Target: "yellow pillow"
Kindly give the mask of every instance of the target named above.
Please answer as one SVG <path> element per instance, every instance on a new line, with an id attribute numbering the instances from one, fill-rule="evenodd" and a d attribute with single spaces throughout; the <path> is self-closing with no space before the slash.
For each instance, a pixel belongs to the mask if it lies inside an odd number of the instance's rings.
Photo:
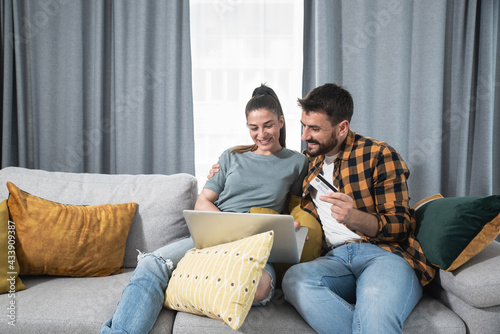
<path id="1" fill-rule="evenodd" d="M 19 270 L 19 266 L 16 255 L 15 231 L 15 227 L 14 223 L 9 221 L 9 215 L 7 203 L 7 199 L 0 203 L 0 293 L 7 293 L 5 292 L 13 293 L 16 291 L 24 290 L 25 286 L 18 276 Z"/>
<path id="2" fill-rule="evenodd" d="M 296 221 L 300 222 L 301 226 L 308 228 L 308 235 L 309 239 L 305 243 L 300 262 L 305 262 L 313 260 L 319 256 L 321 252 L 322 248 L 323 231 L 321 226 L 317 219 L 309 213 L 300 208 L 301 197 L 299 196 L 291 195 L 289 202 L 289 211 Z"/>
<path id="3" fill-rule="evenodd" d="M 301 257 L 300 262 L 305 262 L 313 260 L 320 255 L 322 248 L 322 243 L 323 233 L 321 225 L 312 215 L 300 208 L 301 197 L 299 196 L 292 195 L 289 200 L 288 208 L 290 213 L 294 218 L 294 220 L 300 222 L 301 226 L 308 228 L 308 236 L 309 238 L 304 245 Z M 271 209 L 265 208 L 252 207 L 249 213 L 270 214 L 280 214 L 276 211 Z"/>
<path id="4" fill-rule="evenodd" d="M 67 205 L 57 203 L 34 196 L 21 190 L 12 183 L 8 181 L 7 186 L 10 193 L 8 204 L 11 219 L 16 225 L 16 250 L 20 268 L 20 275 L 34 275 L 85 276 L 105 276 L 122 272 L 122 268 L 127 237 L 135 214 L 137 203 L 132 203 L 109 205 L 89 206 Z"/>
<path id="5" fill-rule="evenodd" d="M 237 330 L 243 323 L 253 302 L 254 296 L 264 267 L 270 254 L 274 238 L 274 231 L 269 231 L 232 242 L 202 249 L 192 249 L 187 252 L 174 271 L 167 287 L 164 305 L 170 309 L 187 312 L 199 315 L 205 315 L 211 318 L 221 320 L 228 324 L 232 329 Z"/>

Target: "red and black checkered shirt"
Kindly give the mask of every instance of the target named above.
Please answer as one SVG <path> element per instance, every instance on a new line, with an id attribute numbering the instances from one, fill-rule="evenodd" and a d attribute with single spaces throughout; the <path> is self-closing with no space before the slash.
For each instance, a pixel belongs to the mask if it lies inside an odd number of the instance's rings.
<path id="1" fill-rule="evenodd" d="M 353 231 L 364 239 L 400 256 L 407 260 L 414 269 L 423 287 L 432 280 L 435 274 L 435 269 L 427 260 L 419 243 L 414 236 L 416 221 L 414 211 L 408 206 L 409 198 L 406 181 L 410 173 L 405 163 L 398 153 L 387 144 L 355 133 L 349 130 L 348 136 L 334 162 L 333 183 L 342 192 L 354 198 L 354 208 L 374 215 L 378 218 L 379 226 L 377 235 L 372 238 L 357 231 Z M 303 188 L 304 196 L 301 204 L 302 208 L 320 220 L 310 195 L 311 187 L 310 183 L 321 171 L 324 160 L 324 155 L 316 157 L 310 157 L 309 172 L 304 181 Z"/>

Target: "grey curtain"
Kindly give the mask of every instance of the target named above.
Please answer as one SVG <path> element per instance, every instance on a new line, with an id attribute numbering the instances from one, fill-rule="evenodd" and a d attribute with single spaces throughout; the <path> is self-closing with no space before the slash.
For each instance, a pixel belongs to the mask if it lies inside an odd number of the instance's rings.
<path id="1" fill-rule="evenodd" d="M 2 166 L 17 166 L 61 171 L 107 173 L 156 173 L 169 174 L 179 172 L 194 173 L 194 149 L 189 16 L 189 1 L 152 0 L 148 1 L 56 0 L 1 0 L 2 57 L 1 61 L 2 83 L 2 133 L 1 152 Z"/>
<path id="2" fill-rule="evenodd" d="M 382 0 L 369 1 L 305 0 L 303 93 L 326 82 L 335 82 L 344 85 L 354 96 L 354 113 L 351 128 L 358 133 L 385 141 L 398 150 L 409 166 L 411 173 L 409 184 L 412 203 L 438 192 L 445 196 L 487 195 L 500 193 L 500 83 L 499 31 L 500 2 L 495 0 L 418 1 Z"/>

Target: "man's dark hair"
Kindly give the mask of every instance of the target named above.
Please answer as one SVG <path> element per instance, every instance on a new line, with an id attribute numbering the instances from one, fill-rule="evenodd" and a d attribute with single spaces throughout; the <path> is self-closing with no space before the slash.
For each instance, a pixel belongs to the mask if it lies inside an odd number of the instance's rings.
<path id="1" fill-rule="evenodd" d="M 314 89 L 308 93 L 306 97 L 302 99 L 298 99 L 298 105 L 307 113 L 312 111 L 317 112 L 325 112 L 330 119 L 332 126 L 334 126 L 344 120 L 350 121 L 353 113 L 353 100 L 351 95 L 349 92 L 339 85 L 331 83 L 327 83 Z"/>

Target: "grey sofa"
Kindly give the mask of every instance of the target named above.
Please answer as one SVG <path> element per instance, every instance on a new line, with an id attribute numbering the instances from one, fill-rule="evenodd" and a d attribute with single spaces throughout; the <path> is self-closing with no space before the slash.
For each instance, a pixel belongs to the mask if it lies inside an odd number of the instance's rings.
<path id="1" fill-rule="evenodd" d="M 127 241 L 123 273 L 105 277 L 85 277 L 21 276 L 27 290 L 16 292 L 15 327 L 8 324 L 7 310 L 10 301 L 8 294 L 0 294 L 0 308 L 4 314 L 0 317 L 0 333 L 97 333 L 104 322 L 112 315 L 136 263 L 136 249 L 147 252 L 152 251 L 170 242 L 188 236 L 188 231 L 182 216 L 182 209 L 193 208 L 197 195 L 196 179 L 189 174 L 163 175 L 111 175 L 50 172 L 13 167 L 0 169 L 0 201 L 9 197 L 5 182 L 10 181 L 26 192 L 58 203 L 87 205 L 123 203 L 133 201 L 139 204 Z M 404 324 L 404 333 L 500 333 L 500 243 L 495 241 L 476 257 L 454 272 L 441 272 L 433 284 L 425 289 L 425 295 Z M 264 307 L 252 308 L 238 333 L 315 333 L 287 301 L 279 289 L 272 302 Z M 151 333 L 234 333 L 232 329 L 219 321 L 200 316 L 163 309 Z"/>

